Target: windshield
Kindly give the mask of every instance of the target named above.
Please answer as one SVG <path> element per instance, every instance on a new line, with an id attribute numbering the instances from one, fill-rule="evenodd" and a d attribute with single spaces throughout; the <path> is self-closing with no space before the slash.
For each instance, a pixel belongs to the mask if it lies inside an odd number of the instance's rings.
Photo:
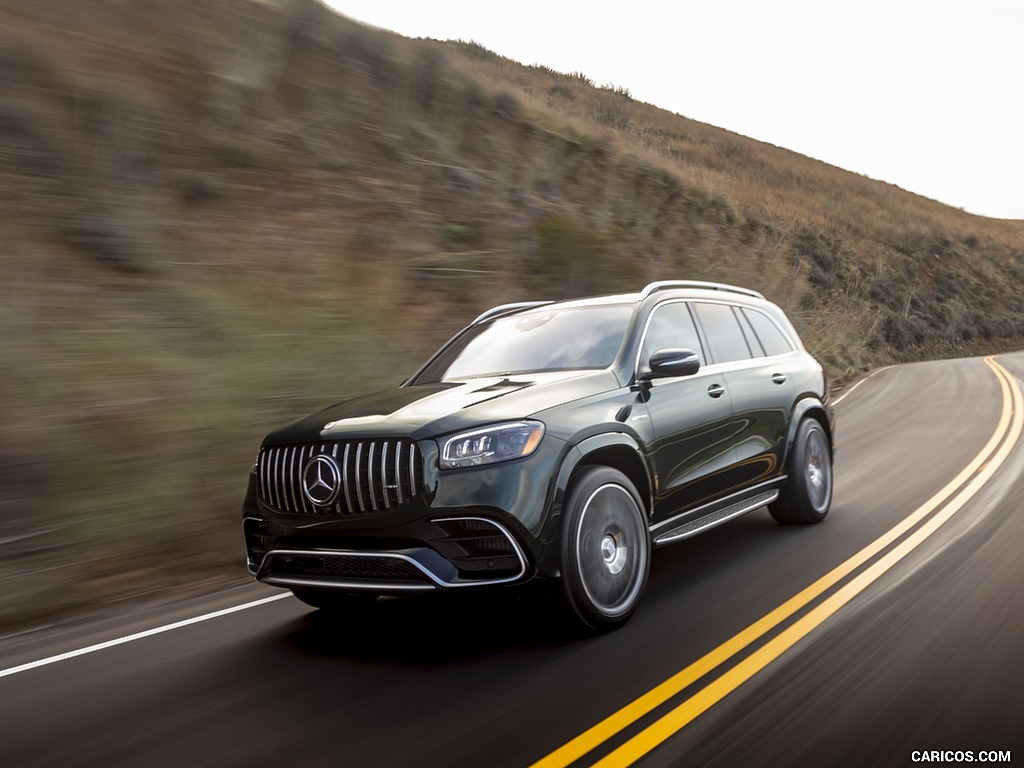
<path id="1" fill-rule="evenodd" d="M 419 377 L 419 383 L 458 380 L 467 378 L 530 372 L 606 368 L 614 361 L 622 342 L 633 309 L 632 305 L 606 305 L 568 309 L 536 310 L 502 318 L 471 328 L 452 345 L 438 356 Z"/>

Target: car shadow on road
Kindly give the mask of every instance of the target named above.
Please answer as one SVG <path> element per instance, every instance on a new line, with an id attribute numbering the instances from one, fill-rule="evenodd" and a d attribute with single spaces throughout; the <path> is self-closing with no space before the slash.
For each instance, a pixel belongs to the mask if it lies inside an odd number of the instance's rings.
<path id="1" fill-rule="evenodd" d="M 313 609 L 287 626 L 282 641 L 287 648 L 304 654 L 359 657 L 366 660 L 440 662 L 509 648 L 557 645 L 579 636 L 560 614 L 550 589 L 526 589 L 385 598 L 342 612 Z"/>

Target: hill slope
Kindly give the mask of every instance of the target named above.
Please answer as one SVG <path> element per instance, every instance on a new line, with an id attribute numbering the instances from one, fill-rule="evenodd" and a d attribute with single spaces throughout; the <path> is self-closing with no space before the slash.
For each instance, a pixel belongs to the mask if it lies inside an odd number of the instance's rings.
<path id="1" fill-rule="evenodd" d="M 3 240 L 0 473 L 1 621 L 13 623 L 111 598 L 208 579 L 243 578 L 236 517 L 249 463 L 263 433 L 280 422 L 352 392 L 391 384 L 483 307 L 522 298 L 584 295 L 676 276 L 756 286 L 788 311 L 811 349 L 839 379 L 890 362 L 995 351 L 1024 345 L 1024 223 L 979 218 L 873 180 L 637 102 L 620 88 L 509 61 L 473 43 L 410 40 L 339 17 L 313 0 L 180 0 L 5 1 L 0 6 L 0 229 Z"/>

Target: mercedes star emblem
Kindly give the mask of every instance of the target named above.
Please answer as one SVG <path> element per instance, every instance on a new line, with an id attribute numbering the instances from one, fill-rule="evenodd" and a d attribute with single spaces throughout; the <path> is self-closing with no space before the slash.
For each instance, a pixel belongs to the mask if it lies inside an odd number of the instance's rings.
<path id="1" fill-rule="evenodd" d="M 307 499 L 317 506 L 324 507 L 332 505 L 338 497 L 341 487 L 341 475 L 338 465 L 332 457 L 324 453 L 313 457 L 304 467 L 302 477 L 303 490 Z"/>

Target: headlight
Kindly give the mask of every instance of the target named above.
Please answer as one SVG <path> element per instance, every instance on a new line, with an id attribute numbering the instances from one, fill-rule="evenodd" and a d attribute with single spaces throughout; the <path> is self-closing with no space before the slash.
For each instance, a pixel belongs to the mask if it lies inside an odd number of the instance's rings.
<path id="1" fill-rule="evenodd" d="M 534 420 L 497 425 L 452 436 L 443 440 L 439 463 L 440 469 L 449 469 L 482 465 L 524 457 L 532 454 L 539 444 L 544 434 L 544 425 Z"/>

